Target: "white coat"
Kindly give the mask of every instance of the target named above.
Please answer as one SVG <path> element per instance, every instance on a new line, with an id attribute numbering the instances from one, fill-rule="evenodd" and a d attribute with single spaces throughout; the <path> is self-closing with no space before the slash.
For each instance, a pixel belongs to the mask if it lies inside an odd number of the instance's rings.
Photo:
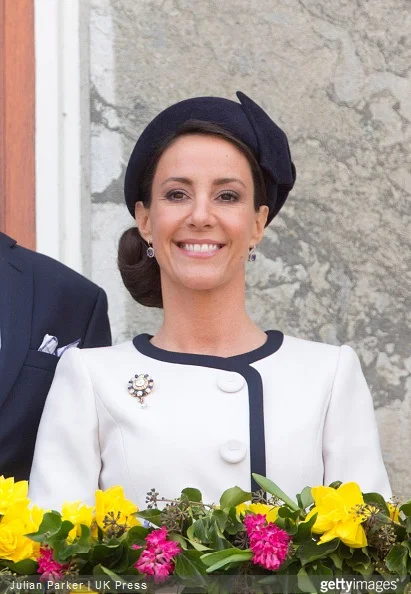
<path id="1" fill-rule="evenodd" d="M 39 428 L 30 480 L 30 496 L 34 502 L 46 508 L 59 509 L 64 501 L 80 500 L 93 505 L 95 489 L 122 485 L 128 498 L 144 509 L 146 493 L 153 487 L 165 498 L 177 497 L 185 486 L 200 488 L 205 503 L 217 502 L 224 489 L 237 485 L 246 490 L 251 489 L 251 472 L 265 473 L 292 498 L 306 486 L 327 485 L 336 480 L 358 482 L 363 492 L 377 491 L 390 498 L 391 490 L 382 458 L 371 396 L 356 352 L 348 345 L 334 346 L 287 336 L 278 331 L 267 331 L 268 341 L 255 351 L 228 358 L 170 352 L 153 346 L 147 333 L 116 346 L 91 349 L 69 349 L 61 358 L 48 396 Z M 128 380 L 138 374 L 148 374 L 153 380 L 153 389 L 145 399 L 145 409 L 128 391 Z"/>

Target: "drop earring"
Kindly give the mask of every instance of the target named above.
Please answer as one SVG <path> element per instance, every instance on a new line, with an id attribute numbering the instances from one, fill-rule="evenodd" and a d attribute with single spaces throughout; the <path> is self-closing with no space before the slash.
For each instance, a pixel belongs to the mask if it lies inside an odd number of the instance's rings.
<path id="1" fill-rule="evenodd" d="M 149 240 L 148 243 L 148 247 L 146 252 L 148 257 L 151 258 L 153 258 L 155 254 L 154 248 L 151 246 Z"/>
<path id="2" fill-rule="evenodd" d="M 256 246 L 253 246 L 249 248 L 248 256 L 248 260 L 249 262 L 253 262 L 255 261 L 257 257 L 256 250 Z"/>

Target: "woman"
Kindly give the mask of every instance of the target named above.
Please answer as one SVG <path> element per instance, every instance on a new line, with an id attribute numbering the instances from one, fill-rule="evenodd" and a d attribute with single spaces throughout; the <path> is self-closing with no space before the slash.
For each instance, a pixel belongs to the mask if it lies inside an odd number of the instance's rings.
<path id="1" fill-rule="evenodd" d="M 125 188 L 126 203 L 138 226 L 124 233 L 119 245 L 119 267 L 127 289 L 140 304 L 164 308 L 164 322 L 154 337 L 144 334 L 115 347 L 67 351 L 59 362 L 40 425 L 30 481 L 31 499 L 46 507 L 58 508 L 65 499 L 93 502 L 95 489 L 122 484 L 128 497 L 143 507 L 146 493 L 153 487 L 166 497 L 177 496 L 186 485 L 201 488 L 205 502 L 215 502 L 223 490 L 236 484 L 246 490 L 256 488 L 251 472 L 268 475 L 292 496 L 307 485 L 330 484 L 333 480 L 357 481 L 364 491 L 379 491 L 388 497 L 391 492 L 381 454 L 371 398 L 357 355 L 349 345 L 333 346 L 286 336 L 279 330 L 262 331 L 250 320 L 245 307 L 245 260 L 253 261 L 265 227 L 280 209 L 296 180 L 286 137 L 261 108 L 241 92 L 236 93 L 241 103 L 211 97 L 188 99 L 166 109 L 149 124 L 136 144 L 126 171 Z"/>

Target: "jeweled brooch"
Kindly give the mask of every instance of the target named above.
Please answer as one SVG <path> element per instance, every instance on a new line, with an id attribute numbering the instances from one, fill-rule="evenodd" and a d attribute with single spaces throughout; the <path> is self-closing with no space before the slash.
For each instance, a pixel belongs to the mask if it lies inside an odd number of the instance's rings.
<path id="1" fill-rule="evenodd" d="M 148 374 L 136 374 L 128 381 L 128 390 L 131 395 L 139 400 L 141 408 L 145 408 L 147 405 L 145 402 L 145 397 L 149 395 L 153 389 L 154 381 Z"/>

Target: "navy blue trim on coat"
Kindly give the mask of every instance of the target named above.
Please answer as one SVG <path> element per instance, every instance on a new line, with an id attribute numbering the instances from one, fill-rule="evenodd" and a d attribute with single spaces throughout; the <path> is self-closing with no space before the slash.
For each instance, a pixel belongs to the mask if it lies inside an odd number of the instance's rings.
<path id="1" fill-rule="evenodd" d="M 267 339 L 265 343 L 256 349 L 242 354 L 229 357 L 223 357 L 199 354 L 183 353 L 165 350 L 155 346 L 150 341 L 152 336 L 148 334 L 140 334 L 133 339 L 134 346 L 140 353 L 151 358 L 169 363 L 198 366 L 212 368 L 239 373 L 243 376 L 247 383 L 249 399 L 250 447 L 250 464 L 251 490 L 256 492 L 260 488 L 251 475 L 254 473 L 266 476 L 266 463 L 264 417 L 263 386 L 260 373 L 250 364 L 269 356 L 280 348 L 284 339 L 284 333 L 274 330 L 266 331 Z"/>

